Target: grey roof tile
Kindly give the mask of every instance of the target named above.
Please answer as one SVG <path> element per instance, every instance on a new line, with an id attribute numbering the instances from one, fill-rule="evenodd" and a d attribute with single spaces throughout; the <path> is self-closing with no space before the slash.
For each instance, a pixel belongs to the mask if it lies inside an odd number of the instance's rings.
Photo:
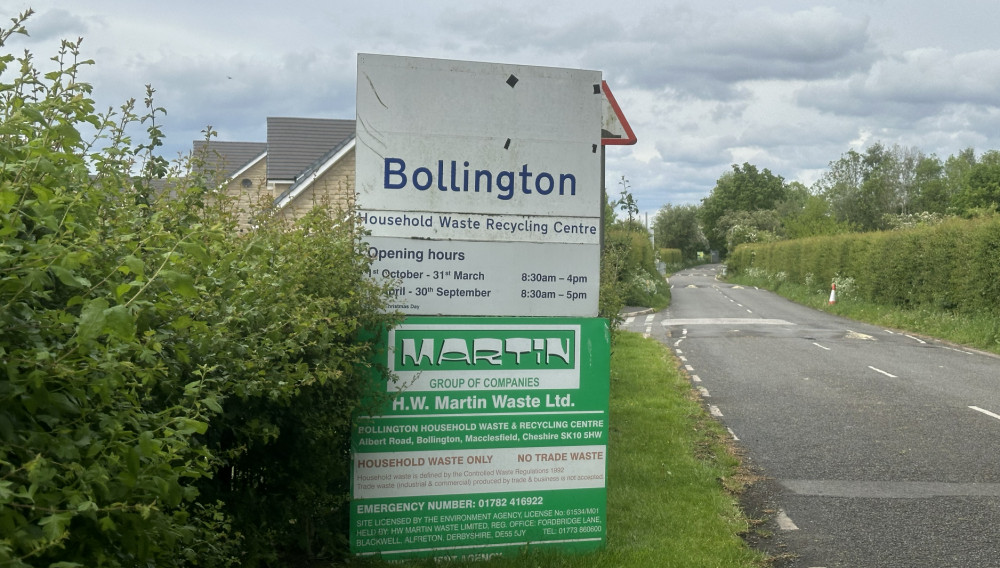
<path id="1" fill-rule="evenodd" d="M 295 180 L 316 161 L 354 135 L 355 131 L 355 121 L 348 119 L 323 119 L 311 118 L 267 117 L 267 156 L 268 180 Z"/>
<path id="2" fill-rule="evenodd" d="M 260 142 L 232 142 L 213 140 L 208 141 L 202 140 L 196 140 L 193 145 L 194 155 L 204 160 L 204 165 L 200 170 L 208 172 L 213 172 L 228 178 L 257 158 L 267 150 L 267 144 Z"/>

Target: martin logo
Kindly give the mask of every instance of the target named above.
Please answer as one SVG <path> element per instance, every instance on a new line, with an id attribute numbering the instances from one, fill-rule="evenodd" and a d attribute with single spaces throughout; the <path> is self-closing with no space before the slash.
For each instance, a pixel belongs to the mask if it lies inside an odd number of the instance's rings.
<path id="1" fill-rule="evenodd" d="M 388 383 L 388 390 L 393 391 L 402 383 L 407 391 L 443 390 L 491 390 L 499 388 L 579 388 L 580 327 L 576 325 L 466 325 L 404 324 L 389 332 L 390 369 L 399 379 L 398 383 Z"/>

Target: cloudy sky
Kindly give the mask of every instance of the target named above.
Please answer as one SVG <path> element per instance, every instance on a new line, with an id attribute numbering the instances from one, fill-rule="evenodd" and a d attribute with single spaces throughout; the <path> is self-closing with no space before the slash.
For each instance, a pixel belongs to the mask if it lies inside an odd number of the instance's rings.
<path id="1" fill-rule="evenodd" d="M 347 2 L 340 0 L 171 0 L 167 3 L 136 0 L 0 0 L 2 23 L 30 6 L 37 12 L 28 22 L 30 37 L 15 37 L 3 51 L 18 54 L 29 48 L 41 64 L 56 53 L 60 40 L 83 37 L 82 52 L 97 63 L 83 73 L 102 109 L 133 97 L 141 101 L 146 83 L 157 89 L 157 104 L 166 108 L 167 158 L 177 157 L 210 124 L 223 140 L 264 141 L 266 116 L 353 118 L 357 52 L 601 70 L 640 141 L 636 145 L 608 147 L 608 192 L 618 193 L 623 175 L 643 211 L 651 215 L 665 204 L 697 204 L 731 165 L 747 162 L 808 186 L 847 149 L 863 149 L 875 141 L 912 147 L 943 158 L 971 146 L 981 151 L 1000 147 L 1000 2 L 977 0 L 834 0 L 818 3 L 795 0 L 602 1 L 472 0 L 370 0 Z"/>

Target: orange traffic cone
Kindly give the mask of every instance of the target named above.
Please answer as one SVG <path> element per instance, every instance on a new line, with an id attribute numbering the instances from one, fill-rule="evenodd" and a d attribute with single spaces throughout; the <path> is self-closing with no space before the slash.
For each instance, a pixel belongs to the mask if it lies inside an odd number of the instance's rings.
<path id="1" fill-rule="evenodd" d="M 834 305 L 836 302 L 836 282 L 832 283 L 831 291 L 829 299 L 829 305 Z"/>

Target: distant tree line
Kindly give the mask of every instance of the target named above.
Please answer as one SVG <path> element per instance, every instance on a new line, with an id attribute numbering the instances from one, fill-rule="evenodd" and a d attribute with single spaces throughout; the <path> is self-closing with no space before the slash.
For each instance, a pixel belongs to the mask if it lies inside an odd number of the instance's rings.
<path id="1" fill-rule="evenodd" d="M 890 146 L 877 142 L 861 152 L 850 150 L 829 164 L 829 169 L 809 188 L 798 182 L 788 182 L 781 176 L 747 163 L 736 165 L 721 175 L 711 193 L 697 205 L 665 205 L 653 220 L 656 247 L 681 249 L 688 259 L 707 248 L 725 253 L 744 243 L 768 242 L 819 235 L 887 230 L 942 221 L 948 217 L 973 217 L 995 214 L 1000 206 L 1000 151 L 990 150 L 978 155 L 973 148 L 967 148 L 943 160 L 912 147 Z"/>

